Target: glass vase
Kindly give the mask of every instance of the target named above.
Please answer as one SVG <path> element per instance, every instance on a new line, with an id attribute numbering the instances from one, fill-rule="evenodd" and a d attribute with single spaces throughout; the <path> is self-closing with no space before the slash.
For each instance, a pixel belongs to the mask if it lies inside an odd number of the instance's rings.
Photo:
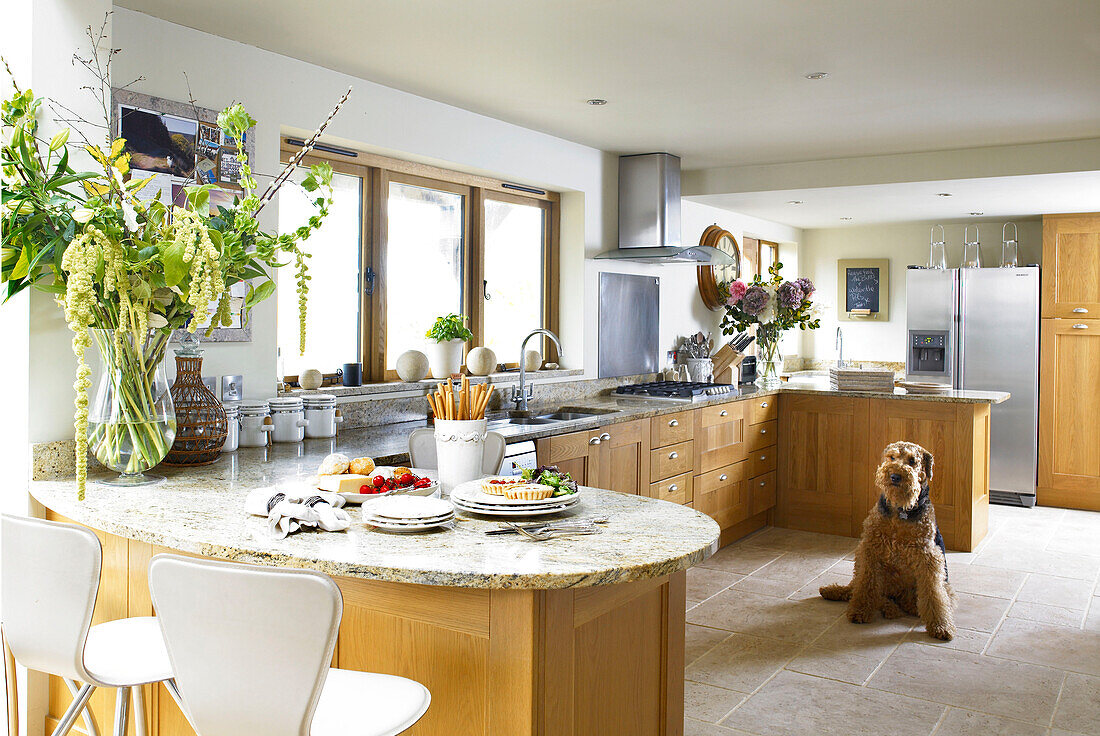
<path id="1" fill-rule="evenodd" d="M 116 478 L 96 482 L 112 486 L 138 486 L 162 482 L 164 477 L 145 474 L 161 462 L 167 454 L 175 437 L 176 419 L 163 362 L 168 336 L 153 329 L 141 343 L 131 333 L 109 329 L 91 329 L 91 334 L 100 354 L 102 366 L 94 397 L 89 406 L 88 427 L 89 450 L 102 465 L 121 474 Z"/>
<path id="2" fill-rule="evenodd" d="M 780 376 L 782 370 L 783 360 L 779 350 L 780 332 L 761 324 L 756 337 L 758 348 L 758 376 L 755 382 L 757 386 L 766 389 L 772 389 L 780 387 L 782 383 Z"/>

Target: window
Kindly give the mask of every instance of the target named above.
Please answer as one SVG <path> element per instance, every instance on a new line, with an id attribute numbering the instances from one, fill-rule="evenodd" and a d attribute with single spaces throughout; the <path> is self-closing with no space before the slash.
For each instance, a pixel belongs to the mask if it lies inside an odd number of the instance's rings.
<path id="1" fill-rule="evenodd" d="M 292 269 L 280 269 L 280 286 L 277 290 L 277 339 L 285 375 L 297 375 L 307 368 L 317 368 L 327 373 L 333 372 L 346 362 L 358 361 L 360 353 L 360 273 L 363 183 L 360 177 L 335 172 L 333 179 L 334 201 L 322 228 L 311 236 L 303 248 L 310 254 L 306 353 L 299 354 L 299 306 Z M 303 224 L 316 211 L 306 193 L 299 187 L 288 184 L 279 192 L 279 232 L 288 232 Z M 298 182 L 304 177 L 304 170 L 294 177 Z"/>
<path id="2" fill-rule="evenodd" d="M 519 347 L 523 339 L 532 329 L 542 326 L 543 302 L 543 268 L 547 226 L 546 210 L 537 204 L 520 201 L 487 198 L 484 203 L 485 251 L 484 306 L 484 344 L 495 352 L 498 361 L 508 363 L 519 360 Z M 527 347 L 536 349 L 539 344 L 532 342 Z"/>
<path id="3" fill-rule="evenodd" d="M 298 359 L 297 296 L 292 286 L 278 289 L 278 340 L 285 375 L 293 376 L 309 366 L 331 374 L 343 363 L 358 360 L 364 364 L 364 381 L 396 380 L 395 364 L 400 354 L 410 349 L 425 350 L 425 334 L 436 317 L 453 312 L 467 314 L 474 337 L 467 346 L 489 346 L 500 362 L 515 366 L 522 337 L 535 328 L 557 329 L 557 290 L 556 277 L 558 194 L 529 190 L 499 181 L 356 151 L 350 156 L 310 154 L 303 164 L 326 160 L 334 166 L 336 190 L 329 220 L 304 246 L 311 255 L 307 354 Z M 280 230 L 292 228 L 312 212 L 304 193 L 287 188 L 280 195 Z M 558 356 L 534 340 L 528 349 L 543 348 L 546 361 Z M 285 146 L 284 162 L 297 150 Z"/>
<path id="4" fill-rule="evenodd" d="M 465 233 L 464 195 L 416 185 L 390 181 L 387 203 L 386 271 L 387 276 L 386 319 L 386 369 L 393 369 L 399 356 L 408 349 L 423 349 L 425 333 L 438 315 L 463 312 L 463 260 Z"/>

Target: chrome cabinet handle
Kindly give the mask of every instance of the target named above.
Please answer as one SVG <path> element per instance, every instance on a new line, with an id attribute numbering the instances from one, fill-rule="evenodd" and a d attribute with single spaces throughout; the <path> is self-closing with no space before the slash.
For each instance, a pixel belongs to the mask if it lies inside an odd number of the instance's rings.
<path id="1" fill-rule="evenodd" d="M 1073 329 L 1088 329 L 1088 325 L 1082 323 L 1078 323 L 1073 325 Z"/>
<path id="2" fill-rule="evenodd" d="M 596 445 L 600 444 L 601 441 L 599 437 L 592 437 L 589 441 L 590 446 L 591 445 Z"/>
<path id="3" fill-rule="evenodd" d="M 668 422 L 668 426 L 671 427 L 675 427 L 679 426 L 679 424 L 678 420 L 673 419 Z"/>
<path id="4" fill-rule="evenodd" d="M 1071 310 L 1075 313 L 1083 314 L 1088 313 L 1088 308 L 1078 307 Z"/>
<path id="5" fill-rule="evenodd" d="M 671 484 L 669 487 L 669 492 L 675 492 L 679 490 L 677 484 Z"/>
<path id="6" fill-rule="evenodd" d="M 769 403 L 765 401 L 761 403 L 761 408 L 767 408 L 769 405 Z"/>
<path id="7" fill-rule="evenodd" d="M 762 481 L 759 483 L 760 487 L 764 487 L 766 484 L 766 482 L 764 481 Z"/>
<path id="8" fill-rule="evenodd" d="M 766 428 L 762 428 L 760 431 L 760 434 L 766 434 Z"/>
<path id="9" fill-rule="evenodd" d="M 720 481 L 726 481 L 728 477 L 727 474 L 721 474 L 719 478 Z"/>
<path id="10" fill-rule="evenodd" d="M 766 461 L 766 455 L 761 455 L 759 459 L 762 461 Z"/>
<path id="11" fill-rule="evenodd" d="M 600 435 L 599 438 L 602 441 L 610 441 L 611 437 L 610 434 L 605 432 Z"/>
<path id="12" fill-rule="evenodd" d="M 724 417 L 728 416 L 728 411 L 726 410 L 722 410 L 719 414 L 719 416 Z"/>
<path id="13" fill-rule="evenodd" d="M 678 453 L 674 451 L 669 454 L 668 458 L 671 459 L 677 459 L 678 457 Z"/>

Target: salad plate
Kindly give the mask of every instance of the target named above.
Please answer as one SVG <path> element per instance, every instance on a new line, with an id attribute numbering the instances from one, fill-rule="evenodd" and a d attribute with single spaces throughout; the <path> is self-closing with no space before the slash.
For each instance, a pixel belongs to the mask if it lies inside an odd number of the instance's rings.
<path id="1" fill-rule="evenodd" d="M 354 492 L 345 492 L 339 494 L 348 505 L 357 505 L 373 499 L 398 495 L 438 497 L 440 488 L 436 469 L 403 468 L 409 470 L 418 478 L 428 479 L 430 484 L 421 488 L 411 487 L 368 493 Z M 393 472 L 398 466 L 378 466 L 371 472 L 369 478 L 373 479 L 380 476 L 384 479 L 392 478 Z"/>

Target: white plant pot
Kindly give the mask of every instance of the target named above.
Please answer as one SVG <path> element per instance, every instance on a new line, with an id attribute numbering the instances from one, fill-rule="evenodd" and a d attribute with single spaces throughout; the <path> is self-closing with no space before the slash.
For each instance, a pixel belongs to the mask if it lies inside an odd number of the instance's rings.
<path id="1" fill-rule="evenodd" d="M 443 492 L 449 494 L 453 488 L 462 483 L 484 477 L 483 468 L 484 443 L 487 433 L 487 421 L 483 418 L 472 420 L 435 420 L 435 434 L 437 458 L 437 467 L 440 485 Z"/>
<path id="2" fill-rule="evenodd" d="M 460 371 L 462 363 L 462 353 L 464 341 L 458 338 L 444 342 L 439 342 L 431 339 L 427 341 L 427 350 L 429 365 L 432 377 L 438 379 L 446 379 Z"/>

